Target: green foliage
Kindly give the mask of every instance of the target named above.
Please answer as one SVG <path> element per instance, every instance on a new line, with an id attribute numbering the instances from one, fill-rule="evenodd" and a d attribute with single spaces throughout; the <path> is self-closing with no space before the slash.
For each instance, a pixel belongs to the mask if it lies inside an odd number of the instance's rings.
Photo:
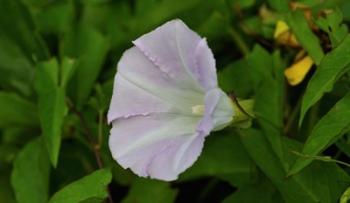
<path id="1" fill-rule="evenodd" d="M 349 130 L 350 124 L 350 95 L 349 93 L 334 105 L 335 106 L 323 117 L 320 120 L 313 129 L 305 144 L 303 148 L 302 153 L 309 156 L 314 156 L 318 154 L 324 150 L 328 146 L 334 143 L 343 134 Z M 290 174 L 295 174 L 301 170 L 313 160 L 311 159 L 307 159 L 299 158 L 296 162 L 291 169 Z"/>
<path id="2" fill-rule="evenodd" d="M 32 11 L 33 17 L 36 21 L 39 30 L 44 33 L 51 34 L 62 34 L 68 31 L 73 24 L 74 16 L 74 1 L 51 1 L 53 2 L 37 3 L 38 4 L 28 2 L 28 5 L 30 5 L 30 11 Z"/>
<path id="3" fill-rule="evenodd" d="M 129 192 L 125 199 L 123 199 L 122 203 L 131 203 L 135 202 L 144 203 L 169 203 L 174 202 L 177 192 L 176 190 L 170 188 L 168 183 L 153 180 L 139 179 L 132 184 Z"/>
<path id="4" fill-rule="evenodd" d="M 274 9 L 282 13 L 283 12 L 285 12 L 289 10 L 288 1 L 286 0 L 274 1 L 276 0 L 268 0 L 269 5 Z"/>
<path id="5" fill-rule="evenodd" d="M 218 73 L 219 83 L 220 87 L 227 92 L 233 91 L 238 97 L 242 98 L 246 98 L 252 95 L 259 88 L 261 84 L 264 79 L 269 78 L 275 77 L 274 74 L 275 66 L 274 61 L 277 56 L 275 58 L 272 56 L 264 49 L 260 46 L 255 46 L 249 55 L 245 58 L 231 63 L 221 71 Z M 235 77 L 238 75 L 243 75 L 246 77 Z"/>
<path id="6" fill-rule="evenodd" d="M 106 37 L 96 30 L 90 27 L 84 25 L 80 25 L 80 26 L 71 32 L 68 33 L 63 43 L 63 54 L 69 56 L 73 58 L 77 58 L 77 65 L 73 80 L 72 89 L 73 98 L 75 99 L 78 106 L 82 106 L 90 94 L 105 59 L 108 48 L 109 43 Z"/>
<path id="7" fill-rule="evenodd" d="M 347 203 L 350 198 L 350 188 L 347 188 L 346 190 L 341 197 L 340 202 L 341 203 Z"/>
<path id="8" fill-rule="evenodd" d="M 0 57 L 1 61 L 0 70 L 0 78 L 2 82 L 1 87 L 6 89 L 15 90 L 23 94 L 28 95 L 31 93 L 31 80 L 33 76 L 33 61 L 37 59 L 45 59 L 48 55 L 48 51 L 46 46 L 43 42 L 42 37 L 37 32 L 33 20 L 25 6 L 19 0 L 11 1 L 2 0 L 1 3 L 0 13 L 6 17 L 0 19 L 0 27 L 1 31 L 0 36 Z M 12 22 L 16 22 L 16 26 L 13 26 Z"/>
<path id="9" fill-rule="evenodd" d="M 350 62 L 350 47 L 350 36 L 348 35 L 342 42 L 341 44 L 325 56 L 313 77 L 311 79 L 307 87 L 304 95 L 302 104 L 301 111 L 300 121 L 302 121 L 306 113 L 312 105 L 319 101 L 324 94 L 332 90 L 334 84 L 337 80 L 345 71 L 347 67 Z"/>
<path id="10" fill-rule="evenodd" d="M 93 198 L 97 199 L 102 200 L 108 196 L 108 191 L 107 193 L 106 187 L 111 181 L 112 177 L 110 169 L 101 169 L 70 184 L 54 194 L 52 198 L 50 199 L 49 203 L 53 203 L 80 202 L 90 200 Z"/>
<path id="11" fill-rule="evenodd" d="M 276 156 L 270 148 L 266 140 L 260 132 L 253 129 L 241 132 L 241 139 L 248 152 L 257 165 L 272 182 L 281 194 L 285 202 L 317 202 L 321 201 L 328 202 L 335 202 L 341 193 L 346 187 L 347 183 L 345 182 L 350 180 L 347 174 L 335 165 L 328 163 L 318 163 L 313 165 L 296 175 L 286 178 L 287 172 L 283 167 L 283 166 Z M 284 140 L 286 152 L 296 150 L 301 147 L 299 143 L 286 138 Z M 287 156 L 288 164 L 291 164 L 295 157 L 291 153 L 285 153 Z M 316 180 L 318 182 L 317 186 L 314 184 Z M 328 186 L 332 184 L 332 188 Z"/>
<path id="12" fill-rule="evenodd" d="M 13 186 L 17 201 L 20 203 L 30 203 L 34 202 L 41 203 L 46 203 L 49 197 L 49 189 L 48 191 L 50 166 L 49 159 L 46 152 L 43 143 L 42 145 L 43 139 L 38 138 L 26 145 L 23 149 L 18 155 L 14 163 L 14 168 L 12 172 L 11 178 L 12 186 Z"/>
<path id="13" fill-rule="evenodd" d="M 235 135 L 233 131 L 228 131 L 226 135 L 219 135 L 208 138 L 208 140 L 201 156 L 197 162 L 187 171 L 183 174 L 180 180 L 184 181 L 190 179 L 203 176 L 215 176 L 221 179 L 229 181 L 232 185 L 237 186 L 245 185 L 249 183 L 253 182 L 257 175 L 257 172 L 255 166 L 242 145 L 241 141 L 239 139 L 238 135 Z"/>
<path id="14" fill-rule="evenodd" d="M 319 39 L 314 35 L 306 20 L 306 19 L 302 11 L 298 11 L 296 12 L 291 12 L 285 15 L 286 20 L 288 24 L 291 28 L 293 32 L 296 36 L 299 42 L 312 58 L 314 62 L 318 65 L 321 61 L 324 55 Z"/>
<path id="15" fill-rule="evenodd" d="M 47 149 L 49 153 L 51 162 L 55 167 L 57 164 L 58 158 L 61 141 L 61 135 L 63 120 L 67 112 L 65 97 L 65 89 L 64 87 L 69 77 L 70 73 L 69 69 L 71 69 L 72 63 L 66 60 L 62 62 L 62 67 L 60 67 L 56 59 L 51 59 L 50 61 L 44 62 L 39 63 L 37 68 L 35 84 L 36 89 L 39 99 L 38 103 L 39 113 L 40 120 L 43 132 L 43 136 L 46 143 Z"/>
<path id="16" fill-rule="evenodd" d="M 258 202 L 265 203 L 274 203 L 283 202 L 283 200 L 280 196 L 275 187 L 266 179 L 263 179 L 258 182 L 254 184 L 249 185 L 239 188 L 239 190 L 228 197 L 222 202 L 227 203 L 254 203 Z"/>
<path id="17" fill-rule="evenodd" d="M 262 81 L 259 83 L 259 87 L 256 88 L 256 92 L 255 113 L 267 139 L 270 143 L 273 149 L 277 155 L 282 161 L 284 159 L 283 144 L 280 136 L 283 123 L 282 124 L 283 114 L 283 96 L 284 80 L 282 70 L 282 65 L 280 59 L 279 53 L 276 52 L 274 55 L 267 54 L 265 50 L 262 50 L 263 54 L 259 54 L 253 55 L 250 61 L 257 61 L 254 65 L 256 67 L 260 67 L 261 73 L 265 73 L 264 77 L 260 77 Z M 273 89 L 275 91 L 270 91 Z M 261 62 L 264 61 L 265 63 Z"/>
<path id="18" fill-rule="evenodd" d="M 42 38 L 38 34 L 35 27 L 35 24 L 29 12 L 25 7 L 23 3 L 18 0 L 10 1 L 5 0 L 1 0 L 1 5 L 0 12 L 7 18 L 1 18 L 0 23 L 1 31 L 1 37 L 16 43 L 24 52 L 29 59 L 44 59 L 48 57 L 48 52 L 47 48 L 43 43 Z M 15 20 L 16 26 L 11 25 Z"/>
<path id="19" fill-rule="evenodd" d="M 317 25 L 324 31 L 329 35 L 331 43 L 334 48 L 339 45 L 344 38 L 347 34 L 348 33 L 348 29 L 346 25 L 342 23 L 343 19 L 343 15 L 341 11 L 337 8 L 336 10 L 327 15 L 326 17 L 320 18 L 316 21 Z"/>
<path id="20" fill-rule="evenodd" d="M 14 196 L 13 193 L 10 183 L 10 179 L 8 175 L 9 171 L 7 170 L 2 169 L 1 171 L 0 169 L 1 174 L 0 179 L 0 201 L 2 202 L 11 203 L 15 203 L 16 201 Z"/>
<path id="21" fill-rule="evenodd" d="M 37 110 L 36 106 L 32 103 L 31 102 L 24 99 L 13 93 L 1 91 L 0 94 L 0 106 L 5 107 L 0 109 L 0 127 L 13 126 L 27 126 L 31 127 L 36 126 L 38 125 L 39 121 L 37 114 L 36 115 Z"/>
<path id="22" fill-rule="evenodd" d="M 54 203 L 101 202 L 110 201 L 108 192 L 114 201 L 127 203 L 208 202 L 243 203 L 248 202 L 278 203 L 347 202 L 349 198 L 350 116 L 350 37 L 348 33 L 350 3 L 346 0 L 299 0 L 295 1 L 279 0 L 132 0 L 59 0 L 55 1 L 39 0 L 0 0 L 0 119 L 0 202 L 13 203 Z M 118 62 L 123 52 L 132 46 L 132 41 L 167 21 L 178 17 L 200 35 L 206 38 L 216 60 L 219 87 L 227 93 L 240 99 L 255 99 L 254 116 L 251 129 L 241 130 L 232 127 L 213 133 L 207 137 L 201 155 L 193 166 L 180 175 L 179 179 L 170 183 L 136 177 L 130 170 L 122 168 L 112 158 L 108 145 L 110 127 L 107 123 L 106 118 L 113 89 L 113 84 Z M 289 85 L 284 71 L 308 54 L 313 59 L 314 65 L 301 84 L 294 86 Z M 290 28 L 287 32 L 288 37 L 295 36 L 300 46 L 289 46 L 278 41 L 274 34 L 277 21 L 285 21 Z M 305 55 L 298 54 L 304 49 Z"/>

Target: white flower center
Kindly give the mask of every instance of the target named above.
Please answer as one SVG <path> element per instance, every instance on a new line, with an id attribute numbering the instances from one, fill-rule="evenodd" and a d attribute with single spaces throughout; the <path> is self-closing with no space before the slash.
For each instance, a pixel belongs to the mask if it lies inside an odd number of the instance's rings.
<path id="1" fill-rule="evenodd" d="M 192 106 L 192 113 L 195 115 L 200 115 L 200 116 L 204 115 L 205 109 L 204 105 L 194 105 L 196 106 Z"/>

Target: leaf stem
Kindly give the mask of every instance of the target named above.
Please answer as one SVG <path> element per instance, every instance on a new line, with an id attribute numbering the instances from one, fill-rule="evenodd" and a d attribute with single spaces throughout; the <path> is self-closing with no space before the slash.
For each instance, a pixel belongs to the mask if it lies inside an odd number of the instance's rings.
<path id="1" fill-rule="evenodd" d="M 231 26 L 228 28 L 228 32 L 234 42 L 237 46 L 241 53 L 245 56 L 247 56 L 249 53 L 249 49 L 247 45 L 238 32 Z"/>
<path id="2" fill-rule="evenodd" d="M 340 164 L 350 168 L 350 164 L 339 160 L 333 159 L 331 158 L 333 157 L 327 156 L 314 156 L 303 154 L 299 152 L 295 151 L 293 151 L 291 152 L 298 156 L 308 159 L 312 159 L 326 162 L 332 162 Z"/>
<path id="3" fill-rule="evenodd" d="M 310 135 L 316 122 L 318 118 L 319 109 L 319 105 L 320 105 L 318 101 L 314 106 L 315 107 L 311 108 L 310 112 L 310 116 L 308 122 L 307 128 L 306 135 Z"/>
<path id="4" fill-rule="evenodd" d="M 285 126 L 284 131 L 286 135 L 289 131 L 291 127 L 295 120 L 296 119 L 301 107 L 302 101 L 302 96 L 298 101 L 291 114 L 290 115 L 290 116 Z"/>
<path id="5" fill-rule="evenodd" d="M 103 127 L 102 129 L 103 121 L 103 110 L 99 110 L 98 115 L 98 143 L 100 146 L 103 142 Z"/>
<path id="6" fill-rule="evenodd" d="M 89 142 L 91 146 L 90 146 L 94 154 L 98 166 L 101 170 L 103 168 L 103 164 L 102 159 L 100 153 L 100 146 L 101 142 L 97 143 L 94 141 L 94 137 L 89 128 L 87 124 L 85 119 L 80 111 L 79 112 L 70 100 L 67 100 L 67 104 L 70 110 L 78 117 L 80 121 L 84 131 L 87 139 Z M 109 187 L 107 187 L 108 197 L 110 203 L 113 203 L 113 201 Z M 99 128 L 101 124 L 101 129 L 102 129 L 102 121 L 100 122 L 101 119 L 99 117 Z M 99 129 L 99 133 L 99 137 L 101 136 L 102 138 L 102 133 L 100 133 L 101 130 Z M 100 138 L 99 139 L 100 142 Z"/>

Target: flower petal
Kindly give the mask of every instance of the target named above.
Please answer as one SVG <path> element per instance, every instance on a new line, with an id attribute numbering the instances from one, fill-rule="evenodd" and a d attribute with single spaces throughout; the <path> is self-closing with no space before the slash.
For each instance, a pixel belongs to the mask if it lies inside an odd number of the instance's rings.
<path id="1" fill-rule="evenodd" d="M 224 92 L 220 89 L 216 89 L 219 91 L 220 97 L 217 105 L 212 115 L 212 117 L 214 125 L 213 131 L 220 130 L 230 124 L 233 119 L 235 115 L 235 113 L 233 107 L 232 100 L 227 96 L 225 92 Z"/>
<path id="2" fill-rule="evenodd" d="M 202 39 L 199 43 L 197 47 L 195 55 L 196 57 L 196 63 L 198 71 L 198 78 L 199 82 L 204 89 L 207 90 L 217 87 L 217 77 L 215 65 L 215 60 L 213 54 L 211 50 L 208 46 L 206 40 L 207 39 Z"/>
<path id="3" fill-rule="evenodd" d="M 146 116 L 137 116 L 124 119 L 114 120 L 109 141 L 109 146 L 112 152 L 113 157 L 119 164 L 125 168 L 129 168 L 135 173 L 142 177 L 151 176 L 149 177 L 165 180 L 175 180 L 179 174 L 193 164 L 199 155 L 203 146 L 204 138 L 196 132 L 196 126 L 200 118 L 198 117 L 187 117 L 170 114 L 154 114 Z"/>
<path id="4" fill-rule="evenodd" d="M 127 117 L 135 115 L 146 115 L 152 113 L 163 112 L 186 113 L 190 112 L 192 106 L 203 102 L 203 93 L 188 89 L 182 84 L 178 84 L 158 68 L 140 51 L 134 47 L 125 52 L 118 64 L 118 72 L 115 78 L 114 86 L 114 90 L 108 115 L 108 121 L 110 122 L 121 117 Z"/>
<path id="5" fill-rule="evenodd" d="M 203 132 L 203 134 L 208 135 L 212 129 L 217 130 L 221 129 L 226 126 L 232 121 L 234 114 L 233 107 L 232 103 L 230 99 L 221 89 L 217 88 L 211 90 L 206 94 L 205 99 L 205 112 L 204 116 L 200 122 L 198 126 L 198 131 Z"/>
<path id="6" fill-rule="evenodd" d="M 233 114 L 232 106 L 226 94 L 217 87 L 217 78 L 214 57 L 206 41 L 191 30 L 180 20 L 175 20 L 167 23 L 153 31 L 140 37 L 133 42 L 135 46 L 125 52 L 119 62 L 114 84 L 114 90 L 107 120 L 113 124 L 109 141 L 109 146 L 114 159 L 125 168 L 129 168 L 135 173 L 141 176 L 165 180 L 174 180 L 182 172 L 192 165 L 201 152 L 204 143 L 204 139 L 212 130 L 226 125 L 231 121 Z"/>
<path id="7" fill-rule="evenodd" d="M 299 84 L 303 81 L 307 74 L 311 69 L 314 63 L 311 57 L 309 56 L 305 56 L 305 57 L 293 64 L 284 71 L 285 77 L 286 77 L 289 84 L 293 86 L 295 86 Z"/>
<path id="8" fill-rule="evenodd" d="M 175 79 L 189 88 L 201 90 L 205 88 L 199 83 L 199 80 L 206 81 L 200 77 L 202 71 L 206 73 L 212 73 L 215 68 L 215 61 L 214 61 L 210 50 L 206 45 L 205 41 L 203 42 L 200 36 L 191 30 L 180 20 L 174 20 L 168 22 L 151 32 L 140 37 L 133 42 L 137 48 L 138 48 L 163 71 L 168 74 L 171 78 Z M 210 75 L 212 80 L 216 80 L 216 75 Z M 202 69 L 208 68 L 208 70 L 200 70 L 199 65 L 203 65 Z M 196 57 L 199 57 L 200 60 L 197 61 Z"/>

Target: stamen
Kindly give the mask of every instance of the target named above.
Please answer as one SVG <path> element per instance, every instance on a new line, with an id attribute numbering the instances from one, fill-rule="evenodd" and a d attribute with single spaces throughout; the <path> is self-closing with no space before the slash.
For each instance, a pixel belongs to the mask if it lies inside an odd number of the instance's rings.
<path id="1" fill-rule="evenodd" d="M 196 115 L 204 115 L 205 109 L 204 105 L 196 105 L 192 107 L 192 113 Z"/>

